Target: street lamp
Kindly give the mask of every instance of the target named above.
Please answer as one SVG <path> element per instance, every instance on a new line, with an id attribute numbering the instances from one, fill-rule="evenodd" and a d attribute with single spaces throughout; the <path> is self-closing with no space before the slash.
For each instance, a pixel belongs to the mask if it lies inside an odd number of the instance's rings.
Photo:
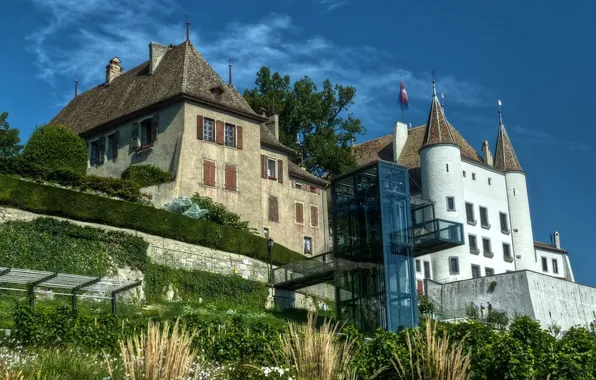
<path id="1" fill-rule="evenodd" d="M 272 249 L 274 245 L 274 241 L 271 237 L 267 240 L 268 254 L 269 271 L 268 278 L 268 283 L 271 284 L 272 284 Z"/>

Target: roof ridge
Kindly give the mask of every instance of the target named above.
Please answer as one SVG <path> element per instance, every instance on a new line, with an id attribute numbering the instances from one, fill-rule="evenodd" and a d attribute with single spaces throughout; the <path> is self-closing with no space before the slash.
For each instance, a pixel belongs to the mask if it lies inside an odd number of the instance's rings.
<path id="1" fill-rule="evenodd" d="M 422 148 L 437 144 L 449 144 L 458 145 L 455 141 L 455 139 L 450 129 L 451 125 L 447 120 L 441 105 L 436 94 L 436 88 L 433 80 L 433 95 L 429 114 L 426 125 L 426 129 L 424 138 Z"/>
<path id="2" fill-rule="evenodd" d="M 384 134 L 386 135 L 379 136 L 370 140 L 365 141 L 355 144 L 352 145 L 352 147 L 356 147 L 365 144 L 370 143 L 377 140 L 393 135 L 393 133 L 388 133 L 390 134 Z"/>
<path id="3" fill-rule="evenodd" d="M 510 171 L 523 171 L 522 169 L 504 125 L 501 121 L 500 121 L 495 154 L 494 167 L 505 172 Z"/>

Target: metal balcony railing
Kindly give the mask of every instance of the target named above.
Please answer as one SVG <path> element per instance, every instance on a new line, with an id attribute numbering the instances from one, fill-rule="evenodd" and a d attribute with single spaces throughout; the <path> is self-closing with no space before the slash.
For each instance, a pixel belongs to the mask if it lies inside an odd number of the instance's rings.
<path id="1" fill-rule="evenodd" d="M 327 281 L 333 278 L 333 273 L 334 265 L 332 251 L 302 260 L 293 262 L 282 266 L 273 270 L 272 282 L 274 286 L 282 288 L 292 289 L 296 289 L 308 286 Z"/>
<path id="2" fill-rule="evenodd" d="M 442 250 L 464 244 L 464 237 L 463 224 L 442 219 L 435 219 L 430 221 L 414 225 L 412 228 L 415 251 L 414 255 L 418 256 Z"/>

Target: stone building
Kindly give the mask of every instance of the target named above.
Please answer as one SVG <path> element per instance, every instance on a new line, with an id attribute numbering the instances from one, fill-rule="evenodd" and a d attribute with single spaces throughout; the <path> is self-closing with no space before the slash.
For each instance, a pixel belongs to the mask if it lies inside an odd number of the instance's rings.
<path id="1" fill-rule="evenodd" d="M 188 39 L 181 44 L 165 46 L 153 42 L 149 43 L 149 60 L 125 72 L 118 57 L 109 61 L 104 82 L 78 95 L 55 116 L 49 124 L 65 124 L 86 140 L 90 157 L 87 174 L 119 178 L 130 165 L 150 164 L 172 173 L 176 179 L 172 183 L 144 188 L 144 192 L 149 193 L 156 207 L 161 207 L 178 196 L 191 196 L 197 192 L 223 204 L 249 222 L 261 235 L 298 252 L 313 255 L 327 251 L 328 220 L 326 193 L 327 182 L 310 174 L 292 162 L 295 152 L 279 142 L 279 127 L 277 115 L 266 116 L 255 113 L 230 81 L 227 85 L 210 66 Z"/>

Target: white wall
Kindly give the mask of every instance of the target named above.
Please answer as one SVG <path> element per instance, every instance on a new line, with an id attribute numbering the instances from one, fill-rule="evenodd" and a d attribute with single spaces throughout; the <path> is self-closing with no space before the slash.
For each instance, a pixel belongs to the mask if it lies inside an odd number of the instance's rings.
<path id="1" fill-rule="evenodd" d="M 534 248 L 534 243 L 528 195 L 525 174 L 521 172 L 510 172 L 505 174 L 506 180 L 509 204 L 512 238 L 514 246 L 516 269 L 521 270 L 526 269 L 533 270 L 536 264 Z"/>
<path id="2" fill-rule="evenodd" d="M 543 249 L 535 248 L 536 258 L 536 265 L 534 269 L 536 272 L 550 275 L 556 277 L 565 278 L 565 267 L 564 254 Z M 542 266 L 542 259 L 543 257 L 547 259 L 547 271 L 545 272 Z M 557 260 L 558 273 L 554 273 L 554 267 L 553 260 Z"/>
<path id="3" fill-rule="evenodd" d="M 505 178 L 504 174 L 483 166 L 467 162 L 462 162 L 462 171 L 466 171 L 466 176 L 462 175 L 465 201 L 473 204 L 474 214 L 476 225 L 468 224 L 465 213 L 460 222 L 464 224 L 466 244 L 466 251 L 461 253 L 471 256 L 471 264 L 480 266 L 480 275 L 484 277 L 486 268 L 492 268 L 495 274 L 503 273 L 516 270 L 513 260 L 509 262 L 504 259 L 503 242 L 509 245 L 512 259 L 515 255 L 512 243 L 511 232 L 507 234 L 501 231 L 500 218 L 500 212 L 507 214 L 509 226 L 509 210 Z M 470 234 L 476 236 L 479 253 L 475 254 L 470 253 L 468 237 Z M 481 226 L 480 211 L 481 206 L 486 208 L 490 227 L 486 228 Z M 490 239 L 493 258 L 483 253 L 483 238 Z"/>

